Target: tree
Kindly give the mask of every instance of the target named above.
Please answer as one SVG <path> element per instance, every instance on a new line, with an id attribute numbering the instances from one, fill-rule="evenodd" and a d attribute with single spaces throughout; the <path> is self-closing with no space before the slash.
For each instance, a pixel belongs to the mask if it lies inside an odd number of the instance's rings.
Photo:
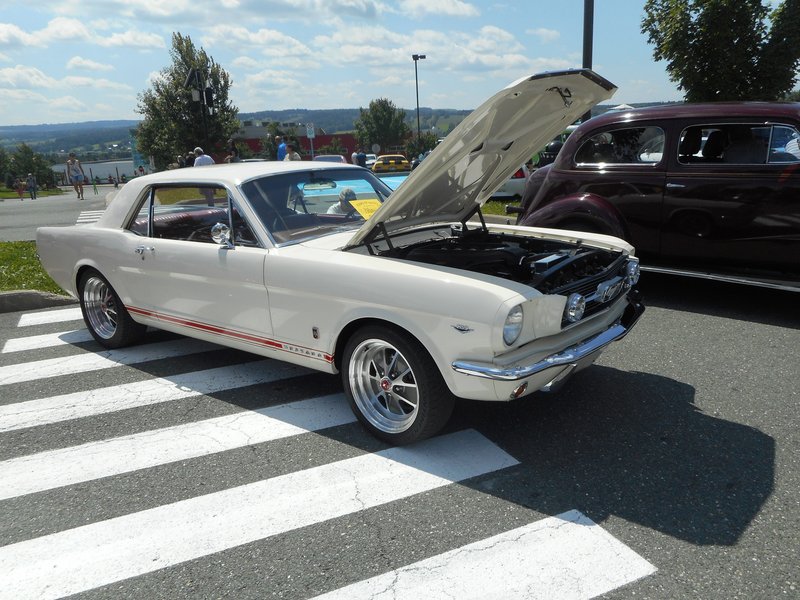
<path id="1" fill-rule="evenodd" d="M 773 9 L 760 0 L 646 0 L 641 30 L 655 47 L 653 54 L 655 60 L 666 60 L 669 76 L 685 94 L 685 101 L 700 102 L 738 100 L 777 100 L 793 89 L 800 60 L 800 0 L 784 0 Z"/>
<path id="2" fill-rule="evenodd" d="M 432 150 L 437 145 L 438 137 L 432 132 L 422 132 L 418 138 L 415 136 L 408 140 L 405 148 L 406 156 L 410 159 L 419 155 L 428 150 Z"/>
<path id="3" fill-rule="evenodd" d="M 224 152 L 224 143 L 239 129 L 238 109 L 229 102 L 228 94 L 231 86 L 231 79 L 228 73 L 201 48 L 197 51 L 190 37 L 177 32 L 172 35 L 171 64 L 160 71 L 160 76 L 152 82 L 152 88 L 139 94 L 137 111 L 144 116 L 136 131 L 137 147 L 142 154 L 152 156 L 158 169 L 162 169 L 174 161 L 177 154 L 183 154 L 199 145 L 209 154 Z"/>
<path id="4" fill-rule="evenodd" d="M 56 177 L 47 160 L 40 154 L 34 152 L 32 148 L 23 142 L 17 148 L 15 152 L 8 157 L 8 173 L 6 177 L 6 182 L 19 178 L 25 180 L 29 172 L 34 175 L 39 186 L 46 187 L 50 187 L 54 186 Z"/>
<path id="5" fill-rule="evenodd" d="M 347 152 L 347 150 L 341 141 L 339 137 L 333 136 L 328 145 L 324 145 L 318 148 L 317 151 L 318 154 L 336 154 L 345 155 Z"/>
<path id="6" fill-rule="evenodd" d="M 379 145 L 382 152 L 388 152 L 393 147 L 402 145 L 409 136 L 411 132 L 405 121 L 406 114 L 404 110 L 397 108 L 389 99 L 381 98 L 370 102 L 368 109 L 359 108 L 359 117 L 355 120 L 356 137 L 360 145 L 365 148 L 370 148 L 375 142 Z"/>

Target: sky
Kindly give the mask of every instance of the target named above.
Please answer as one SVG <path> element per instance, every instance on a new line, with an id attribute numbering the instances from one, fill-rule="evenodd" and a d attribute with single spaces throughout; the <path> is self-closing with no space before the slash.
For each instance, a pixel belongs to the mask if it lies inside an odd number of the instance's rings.
<path id="1" fill-rule="evenodd" d="M 367 107 L 374 98 L 389 98 L 398 108 L 416 108 L 414 53 L 427 55 L 417 62 L 420 107 L 472 109 L 512 81 L 533 73 L 582 67 L 584 0 L 27 0 L 0 0 L 0 125 L 26 125 L 138 118 L 137 97 L 170 62 L 172 32 L 188 35 L 232 76 L 231 100 L 241 113 L 295 108 L 318 109 Z M 682 95 L 666 75 L 665 62 L 654 62 L 652 47 L 640 30 L 644 0 L 596 0 L 594 12 L 593 69 L 619 87 L 612 104 L 681 100 Z"/>

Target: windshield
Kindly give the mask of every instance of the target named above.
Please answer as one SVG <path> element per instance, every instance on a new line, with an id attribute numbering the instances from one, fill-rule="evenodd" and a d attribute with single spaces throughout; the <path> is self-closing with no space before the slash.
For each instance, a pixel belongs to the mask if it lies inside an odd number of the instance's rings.
<path id="1" fill-rule="evenodd" d="M 256 213 L 277 244 L 295 243 L 330 233 L 350 229 L 356 230 L 388 198 L 392 190 L 368 171 L 353 169 L 324 169 L 320 170 L 301 171 L 262 177 L 242 184 L 241 189 Z"/>

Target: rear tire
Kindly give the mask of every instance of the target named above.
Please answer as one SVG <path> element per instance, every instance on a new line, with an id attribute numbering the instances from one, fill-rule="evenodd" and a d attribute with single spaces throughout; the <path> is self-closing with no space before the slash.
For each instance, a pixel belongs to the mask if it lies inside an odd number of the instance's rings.
<path id="1" fill-rule="evenodd" d="M 455 399 L 445 383 L 432 358 L 420 343 L 407 334 L 389 327 L 375 325 L 365 327 L 355 333 L 345 345 L 342 367 L 343 383 L 351 408 L 358 419 L 375 437 L 394 445 L 405 445 L 433 436 L 446 424 L 453 410 Z"/>
<path id="2" fill-rule="evenodd" d="M 146 326 L 135 322 L 131 317 L 116 293 L 105 278 L 95 270 L 91 269 L 83 273 L 80 279 L 78 288 L 81 309 L 85 323 L 95 340 L 103 346 L 110 349 L 124 347 L 138 342 L 143 336 L 146 330 Z"/>

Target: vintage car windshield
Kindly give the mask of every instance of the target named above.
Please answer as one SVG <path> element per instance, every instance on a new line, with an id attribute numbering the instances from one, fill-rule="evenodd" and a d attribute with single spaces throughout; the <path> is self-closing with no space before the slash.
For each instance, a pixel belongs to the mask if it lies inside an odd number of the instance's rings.
<path id="1" fill-rule="evenodd" d="M 369 172 L 355 169 L 321 169 L 294 172 L 262 177 L 248 181 L 241 185 L 241 190 L 268 231 L 278 245 L 298 242 L 323 235 L 348 229 L 357 229 L 388 198 L 392 190 Z"/>

